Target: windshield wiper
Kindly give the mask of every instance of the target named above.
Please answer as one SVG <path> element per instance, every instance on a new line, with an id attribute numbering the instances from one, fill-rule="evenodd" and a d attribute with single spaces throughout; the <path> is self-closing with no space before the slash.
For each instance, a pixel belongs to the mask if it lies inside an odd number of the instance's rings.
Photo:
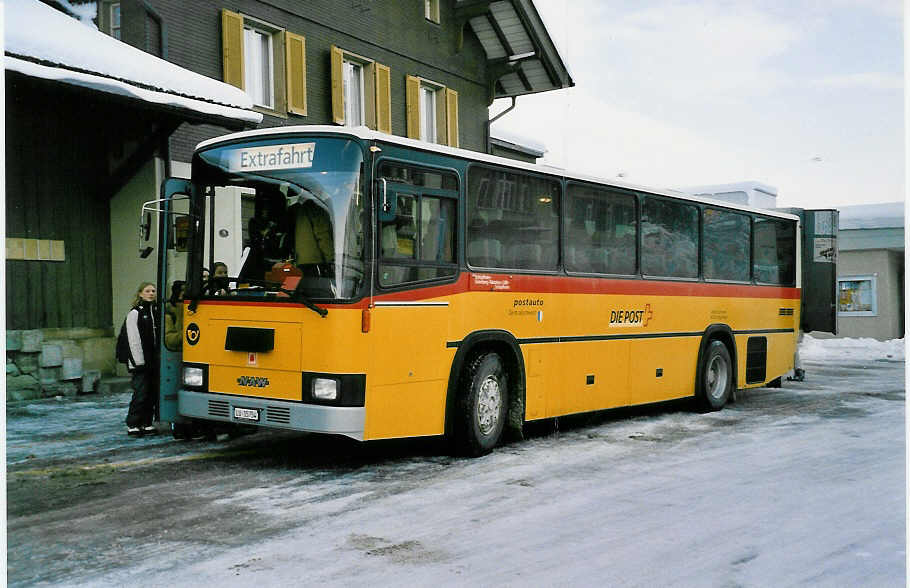
<path id="1" fill-rule="evenodd" d="M 249 278 L 227 277 L 210 279 L 208 286 L 215 289 L 226 288 L 229 282 L 257 285 L 263 286 L 269 291 L 281 292 L 287 294 L 293 301 L 301 303 L 318 314 L 323 318 L 328 314 L 328 310 L 317 306 L 299 290 L 290 290 L 283 288 L 279 282 Z"/>
<path id="2" fill-rule="evenodd" d="M 323 318 L 328 314 L 328 310 L 317 306 L 302 293 L 297 290 L 289 290 L 279 287 L 278 290 L 291 296 L 292 300 L 300 301 L 305 306 L 318 314 Z"/>

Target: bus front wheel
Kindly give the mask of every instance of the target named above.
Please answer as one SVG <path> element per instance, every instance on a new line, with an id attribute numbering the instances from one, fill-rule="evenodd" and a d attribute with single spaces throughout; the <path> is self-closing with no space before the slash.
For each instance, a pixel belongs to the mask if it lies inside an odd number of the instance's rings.
<path id="1" fill-rule="evenodd" d="M 474 457 L 489 453 L 499 441 L 505 424 L 508 407 L 508 375 L 498 354 L 494 352 L 483 352 L 474 356 L 465 369 L 462 376 L 457 408 L 457 425 L 455 441 L 455 449 L 460 454 Z"/>
<path id="2" fill-rule="evenodd" d="M 727 403 L 731 396 L 733 384 L 733 374 L 731 357 L 726 345 L 718 340 L 712 340 L 704 353 L 698 392 L 698 403 L 701 410 L 707 412 L 719 410 Z"/>

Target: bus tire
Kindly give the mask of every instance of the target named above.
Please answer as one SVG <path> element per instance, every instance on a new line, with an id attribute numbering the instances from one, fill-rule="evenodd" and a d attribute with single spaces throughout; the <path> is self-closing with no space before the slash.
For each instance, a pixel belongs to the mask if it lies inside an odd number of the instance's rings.
<path id="1" fill-rule="evenodd" d="M 455 449 L 458 454 L 474 457 L 489 453 L 500 440 L 507 417 L 508 407 L 508 376 L 500 356 L 494 352 L 482 352 L 473 357 L 463 371 L 457 403 L 455 439 Z"/>
<path id="2" fill-rule="evenodd" d="M 704 352 L 697 398 L 699 409 L 704 412 L 718 411 L 727 403 L 731 396 L 733 385 L 733 368 L 730 354 L 725 344 L 718 340 L 712 340 Z"/>

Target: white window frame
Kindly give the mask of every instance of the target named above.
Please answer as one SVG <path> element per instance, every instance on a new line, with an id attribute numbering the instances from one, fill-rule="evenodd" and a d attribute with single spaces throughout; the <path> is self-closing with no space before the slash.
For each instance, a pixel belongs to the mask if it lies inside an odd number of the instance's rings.
<path id="1" fill-rule="evenodd" d="M 256 106 L 273 110 L 276 108 L 276 102 L 275 57 L 275 50 L 274 37 L 277 31 L 263 26 L 244 18 L 243 56 L 244 62 L 244 83 L 247 92 L 253 100 Z M 267 81 L 262 78 L 264 72 L 261 66 L 261 44 L 256 44 L 256 51 L 252 50 L 252 45 L 249 41 L 250 37 L 249 33 L 263 37 L 267 42 L 267 51 L 268 63 Z M 251 90 L 251 81 L 260 84 L 264 81 L 269 90 L 268 100 L 260 100 L 259 93 L 253 94 Z"/>
<path id="2" fill-rule="evenodd" d="M 424 0 L 424 13 L 425 19 L 437 24 L 440 24 L 440 9 L 439 0 Z"/>
<path id="3" fill-rule="evenodd" d="M 121 2 L 115 2 L 110 4 L 109 20 L 110 24 L 110 30 L 111 36 L 119 40 L 121 39 L 122 33 L 122 23 Z M 114 25 L 114 18 L 115 8 L 118 15 L 116 29 Z"/>
<path id="4" fill-rule="evenodd" d="M 361 126 L 366 125 L 366 116 L 365 103 L 366 97 L 364 72 L 368 64 L 355 59 L 350 59 L 346 53 L 342 62 L 342 70 L 344 110 L 344 116 L 345 126 Z M 357 84 L 359 88 L 359 108 L 352 104 L 351 98 L 351 86 L 352 74 L 357 75 Z"/>
<path id="5" fill-rule="evenodd" d="M 439 114 L 441 109 L 444 114 L 446 107 L 445 86 L 423 78 L 419 78 L 418 101 L 420 124 L 420 140 L 436 144 L 440 144 L 440 124 L 445 125 L 445 116 L 440 122 Z M 428 93 L 432 93 L 432 100 L 433 112 L 428 114 L 426 111 L 426 102 L 425 98 Z M 432 122 L 431 132 L 427 132 L 427 124 Z"/>
<path id="6" fill-rule="evenodd" d="M 838 285 L 837 289 L 838 295 L 838 316 L 849 317 L 874 317 L 878 316 L 877 299 L 877 274 L 867 274 L 863 275 L 859 275 L 837 276 Z M 871 310 L 845 311 L 840 310 L 840 295 L 842 282 L 860 282 L 863 281 L 869 281 L 871 285 Z"/>
<path id="7" fill-rule="evenodd" d="M 439 97 L 439 89 L 429 85 L 421 83 L 419 90 L 420 120 L 420 136 L 421 140 L 432 143 L 436 143 L 438 139 L 437 104 Z"/>

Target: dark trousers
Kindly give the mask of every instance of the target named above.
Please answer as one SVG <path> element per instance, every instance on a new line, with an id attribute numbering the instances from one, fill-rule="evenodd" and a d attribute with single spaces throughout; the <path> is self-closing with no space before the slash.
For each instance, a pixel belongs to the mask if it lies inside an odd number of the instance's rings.
<path id="1" fill-rule="evenodd" d="M 133 372 L 131 385 L 133 392 L 126 419 L 127 427 L 140 427 L 153 424 L 154 410 L 157 399 L 157 391 L 156 379 L 152 371 Z"/>

